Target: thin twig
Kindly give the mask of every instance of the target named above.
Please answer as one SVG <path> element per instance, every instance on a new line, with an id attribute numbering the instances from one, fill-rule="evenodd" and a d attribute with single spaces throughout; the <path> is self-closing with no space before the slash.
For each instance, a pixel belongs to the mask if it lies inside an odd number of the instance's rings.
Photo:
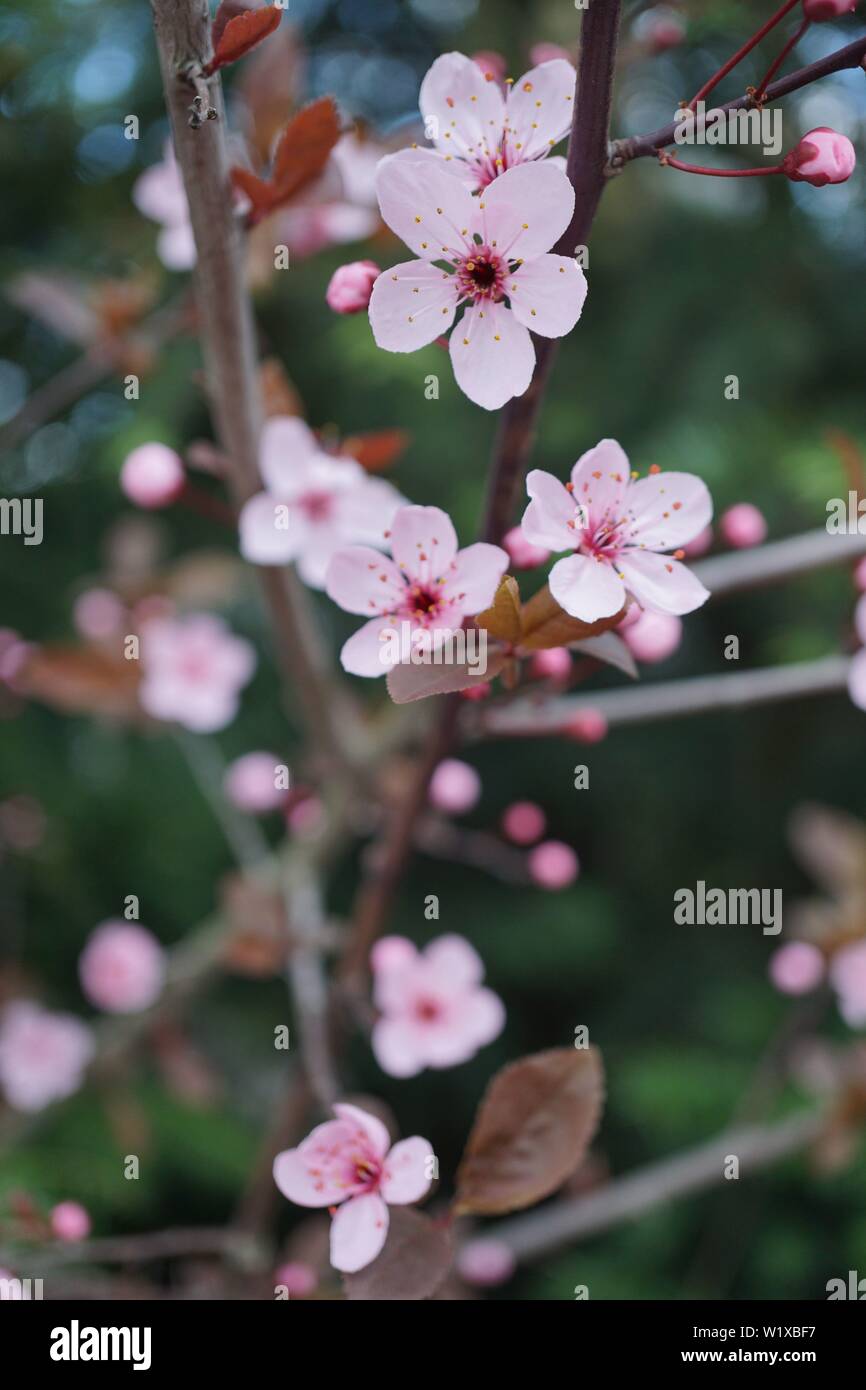
<path id="1" fill-rule="evenodd" d="M 826 567 L 854 562 L 866 553 L 866 536 L 855 533 L 832 535 L 823 528 L 751 549 L 733 552 L 701 561 L 691 567 L 714 598 L 767 584 L 800 577 Z"/>

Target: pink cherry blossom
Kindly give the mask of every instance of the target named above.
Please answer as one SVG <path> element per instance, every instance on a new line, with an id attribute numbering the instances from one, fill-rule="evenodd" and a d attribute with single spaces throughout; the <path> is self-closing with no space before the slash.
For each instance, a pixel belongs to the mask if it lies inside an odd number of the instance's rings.
<path id="1" fill-rule="evenodd" d="M 803 0 L 803 9 L 805 17 L 813 22 L 822 22 L 841 17 L 847 13 L 853 13 L 856 8 L 857 0 Z"/>
<path id="2" fill-rule="evenodd" d="M 861 593 L 866 591 L 866 555 L 857 564 L 854 569 L 853 575 L 855 586 Z"/>
<path id="3" fill-rule="evenodd" d="M 305 584 L 321 589 L 332 556 L 340 547 L 353 543 L 382 544 L 401 497 L 389 482 L 369 476 L 356 460 L 326 453 L 307 424 L 295 417 L 272 417 L 263 428 L 260 449 L 260 470 L 267 490 L 254 495 L 242 508 L 239 520 L 241 554 L 253 564 L 276 565 L 294 561 Z"/>
<path id="4" fill-rule="evenodd" d="M 255 651 L 248 642 L 233 635 L 221 618 L 211 614 L 194 613 L 181 617 L 156 618 L 142 625 L 140 637 L 142 680 L 139 690 L 139 700 L 144 710 L 156 719 L 175 721 L 194 732 L 214 732 L 227 726 L 236 716 L 239 706 L 239 693 L 252 677 L 256 663 Z"/>
<path id="5" fill-rule="evenodd" d="M 763 543 L 767 535 L 767 523 L 761 511 L 751 503 L 739 503 L 727 509 L 719 518 L 719 530 L 726 543 L 734 548 L 748 548 Z"/>
<path id="6" fill-rule="evenodd" d="M 78 595 L 73 605 L 72 620 L 77 632 L 89 640 L 99 642 L 115 636 L 122 631 L 123 625 L 127 610 L 121 600 L 110 590 L 103 588 L 90 588 Z"/>
<path id="7" fill-rule="evenodd" d="M 507 566 L 508 556 L 500 547 L 481 542 L 458 551 L 454 527 L 447 514 L 437 507 L 405 506 L 396 513 L 390 530 L 391 560 L 364 546 L 353 546 L 338 552 L 331 562 L 326 579 L 327 594 L 345 611 L 366 616 L 370 620 L 344 644 L 341 654 L 342 667 L 352 674 L 369 677 L 383 675 L 401 656 L 392 634 L 400 632 L 405 622 L 416 649 L 435 652 L 468 617 L 489 608 Z"/>
<path id="8" fill-rule="evenodd" d="M 502 54 L 491 50 L 482 50 L 471 55 L 471 60 L 480 70 L 486 81 L 493 81 L 503 87 L 507 69 L 506 61 Z"/>
<path id="9" fill-rule="evenodd" d="M 866 648 L 861 648 L 854 656 L 849 667 L 847 683 L 850 697 L 853 703 L 862 710 L 866 711 Z"/>
<path id="10" fill-rule="evenodd" d="M 713 543 L 714 535 L 712 526 L 708 525 L 692 540 L 683 546 L 685 556 L 690 559 L 701 557 L 709 551 Z"/>
<path id="11" fill-rule="evenodd" d="M 866 1025 L 866 940 L 859 940 L 841 948 L 832 957 L 829 968 L 829 979 L 836 993 L 839 1010 L 846 1022 L 855 1029 Z"/>
<path id="12" fill-rule="evenodd" d="M 93 1055 L 94 1043 L 91 1030 L 77 1018 L 68 1014 L 51 1012 L 29 1000 L 17 1000 L 8 1004 L 0 1015 L 0 1084 L 10 1105 L 21 1111 L 36 1112 L 53 1102 L 71 1095 L 81 1086 L 85 1070 Z"/>
<path id="13" fill-rule="evenodd" d="M 421 953 L 404 937 L 385 937 L 371 951 L 375 1004 L 381 1015 L 374 1025 L 371 1040 L 373 1052 L 382 1069 L 391 1076 L 408 1077 L 416 1075 L 426 1067 L 442 1069 L 464 1062 L 499 1035 L 505 1023 L 505 1008 L 497 995 L 482 985 L 484 966 L 475 949 L 460 935 L 447 934 L 434 939 Z"/>
<path id="14" fill-rule="evenodd" d="M 537 886 L 553 891 L 561 890 L 575 881 L 579 873 L 579 861 L 573 849 L 565 843 L 551 840 L 539 844 L 530 853 L 528 863 L 530 875 Z"/>
<path id="15" fill-rule="evenodd" d="M 709 592 L 679 560 L 680 550 L 670 558 L 660 553 L 685 544 L 707 525 L 713 508 L 705 483 L 691 474 L 653 469 L 647 477 L 633 481 L 627 457 L 618 442 L 606 438 L 576 461 L 567 487 L 547 471 L 533 470 L 526 481 L 530 500 L 521 524 L 529 541 L 559 552 L 567 549 L 575 552 L 552 566 L 549 582 L 551 594 L 566 612 L 589 623 L 619 613 L 630 593 L 642 608 L 679 615 L 690 612 L 705 603 Z"/>
<path id="16" fill-rule="evenodd" d="M 352 1105 L 339 1103 L 333 1107 L 336 1119 L 317 1126 L 298 1147 L 279 1153 L 272 1168 L 277 1187 L 287 1199 L 303 1207 L 336 1207 L 331 1227 L 330 1256 L 333 1267 L 344 1272 L 355 1272 L 371 1263 L 384 1247 L 389 1225 L 388 1205 L 414 1204 L 426 1195 L 432 1183 L 434 1163 L 430 1143 L 417 1135 L 391 1146 L 387 1129 L 378 1118 Z"/>
<path id="17" fill-rule="evenodd" d="M 127 497 L 138 506 L 148 509 L 158 509 L 169 505 L 177 498 L 184 488 L 186 477 L 182 461 L 175 451 L 158 442 L 150 442 L 137 447 L 125 458 L 120 475 L 120 486 Z"/>
<path id="18" fill-rule="evenodd" d="M 196 249 L 182 176 L 170 141 L 165 147 L 163 162 L 151 166 L 140 175 L 133 188 L 132 195 L 133 201 L 140 212 L 151 220 L 162 225 L 157 241 L 157 254 L 167 268 L 178 271 L 191 269 L 196 262 Z"/>
<path id="19" fill-rule="evenodd" d="M 533 545 L 527 540 L 520 527 L 514 527 L 507 532 L 503 539 L 502 543 L 510 558 L 513 566 L 519 569 L 532 569 L 546 563 L 550 556 L 549 550 Z"/>
<path id="20" fill-rule="evenodd" d="M 569 677 L 572 667 L 572 659 L 571 654 L 566 647 L 554 647 L 544 649 L 532 654 L 530 662 L 530 672 L 533 677 L 539 679 L 547 679 L 562 682 Z"/>
<path id="21" fill-rule="evenodd" d="M 449 758 L 439 763 L 431 778 L 428 793 L 429 802 L 438 810 L 450 815 L 460 815 L 472 809 L 481 797 L 481 779 L 475 768 L 459 759 Z"/>
<path id="22" fill-rule="evenodd" d="M 560 56 L 536 66 L 511 84 L 505 96 L 496 80 L 489 80 L 477 62 L 455 51 L 438 57 L 422 81 L 419 103 L 424 126 L 438 153 L 473 193 L 486 189 L 493 180 L 515 166 L 543 159 L 571 130 L 576 76 L 572 64 Z"/>
<path id="23" fill-rule="evenodd" d="M 621 635 L 636 659 L 646 663 L 657 663 L 665 660 L 677 650 L 682 638 L 683 625 L 679 617 L 670 614 L 650 611 L 630 610 L 635 612 L 634 620 L 620 627 Z"/>
<path id="24" fill-rule="evenodd" d="M 90 1233 L 91 1221 L 88 1212 L 80 1203 L 70 1200 L 56 1204 L 52 1209 L 49 1217 L 52 1234 L 59 1240 L 66 1242 L 75 1242 L 85 1240 Z"/>
<path id="25" fill-rule="evenodd" d="M 856 164 L 856 157 L 853 145 L 847 137 L 827 127 L 816 127 L 803 136 L 794 149 L 787 154 L 782 162 L 782 167 L 787 177 L 793 181 L 805 181 L 817 187 L 844 182 L 851 176 Z"/>
<path id="26" fill-rule="evenodd" d="M 502 815 L 502 830 L 506 837 L 517 845 L 529 845 L 540 839 L 546 827 L 546 817 L 541 807 L 530 801 L 521 801 L 510 804 Z"/>
<path id="27" fill-rule="evenodd" d="M 604 715 L 598 709 L 588 708 L 579 711 L 569 721 L 565 730 L 566 734 L 577 742 L 591 745 L 600 742 L 608 735 L 608 722 Z"/>
<path id="28" fill-rule="evenodd" d="M 165 952 L 153 933 L 138 923 L 112 919 L 102 923 L 91 933 L 80 956 L 78 969 L 83 992 L 91 1003 L 108 1012 L 115 1013 L 135 1012 L 148 1008 L 160 994 L 165 979 Z"/>
<path id="29" fill-rule="evenodd" d="M 794 996 L 810 992 L 821 982 L 824 974 L 824 957 L 818 948 L 808 942 L 793 941 L 782 945 L 771 956 L 768 967 L 770 978 L 775 987 L 782 993 Z"/>
<path id="30" fill-rule="evenodd" d="M 310 1265 L 300 1262 L 289 1262 L 276 1269 L 274 1278 L 276 1286 L 284 1286 L 290 1296 L 304 1296 L 313 1292 L 317 1287 L 319 1280 L 315 1269 Z"/>
<path id="31" fill-rule="evenodd" d="M 382 218 L 420 259 L 401 263 L 383 272 L 374 285 L 368 312 L 376 344 L 387 351 L 407 353 L 424 347 L 452 328 L 459 307 L 464 311 L 450 338 L 450 355 L 458 386 L 477 404 L 492 411 L 525 392 L 533 375 L 536 356 L 530 332 L 556 339 L 570 332 L 579 318 L 588 287 L 582 270 L 570 256 L 548 254 L 570 224 L 574 206 L 574 190 L 563 172 L 549 164 L 523 164 L 507 170 L 478 197 L 473 197 L 461 181 L 448 174 L 446 162 L 410 149 L 382 160 L 376 179 Z M 483 87 L 496 94 L 467 59 Z"/>
<path id="32" fill-rule="evenodd" d="M 367 308 L 374 283 L 380 273 L 379 265 L 369 260 L 353 262 L 339 267 L 332 276 L 326 291 L 326 302 L 333 311 L 345 315 L 355 314 Z"/>
<path id="33" fill-rule="evenodd" d="M 513 1250 L 504 1242 L 494 1237 L 481 1237 L 468 1241 L 458 1252 L 456 1263 L 457 1272 L 466 1283 L 476 1287 L 494 1287 L 504 1283 L 513 1275 L 517 1262 Z"/>
<path id="34" fill-rule="evenodd" d="M 224 780 L 224 790 L 229 801 L 238 808 L 250 814 L 261 814 L 278 808 L 285 802 L 287 788 L 278 785 L 285 764 L 274 754 L 264 751 L 257 751 L 246 754 L 232 762 L 227 769 Z"/>

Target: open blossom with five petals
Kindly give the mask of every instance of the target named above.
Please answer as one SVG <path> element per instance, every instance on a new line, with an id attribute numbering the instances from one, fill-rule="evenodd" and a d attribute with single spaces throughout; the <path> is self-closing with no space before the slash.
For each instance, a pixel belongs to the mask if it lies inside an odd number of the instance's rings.
<path id="1" fill-rule="evenodd" d="M 371 1042 L 374 1054 L 385 1073 L 398 1077 L 411 1077 L 428 1067 L 441 1069 L 462 1063 L 499 1035 L 505 1023 L 505 1009 L 499 997 L 481 984 L 485 968 L 475 949 L 461 936 L 448 933 L 434 940 L 420 953 L 408 939 L 396 936 L 382 938 L 373 949 L 371 962 L 374 978 L 374 1002 L 382 1015 L 373 1026 Z"/>
<path id="2" fill-rule="evenodd" d="M 549 164 L 526 163 L 507 170 L 477 197 L 447 171 L 444 163 L 411 149 L 383 159 L 376 179 L 382 218 L 420 259 L 398 264 L 381 273 L 373 288 L 368 314 L 377 346 L 392 352 L 410 352 L 424 347 L 452 328 L 459 308 L 464 312 L 450 339 L 450 354 L 458 386 L 476 403 L 492 411 L 527 390 L 535 367 L 535 354 L 530 331 L 554 339 L 567 334 L 579 319 L 587 291 L 586 276 L 573 258 L 549 253 L 570 224 L 575 194 L 565 174 Z"/>
<path id="3" fill-rule="evenodd" d="M 273 1163 L 275 1184 L 286 1198 L 303 1207 L 335 1207 L 330 1236 L 330 1261 L 337 1270 L 352 1273 L 366 1266 L 378 1256 L 386 1240 L 389 1223 L 388 1206 L 414 1204 L 427 1194 L 433 1177 L 433 1153 L 428 1140 L 415 1136 L 391 1145 L 388 1131 L 379 1119 L 354 1105 L 338 1104 L 333 1107 L 337 1119 L 318 1125 L 297 1148 L 280 1152 Z"/>
<path id="4" fill-rule="evenodd" d="M 220 617 L 206 613 L 191 613 L 180 617 L 153 617 L 142 624 L 140 637 L 142 677 L 139 693 L 140 704 L 148 714 L 157 719 L 177 722 L 194 732 L 214 732 L 227 726 L 236 716 L 239 706 L 239 691 L 251 680 L 256 664 L 256 654 L 251 644 L 233 634 Z"/>
<path id="5" fill-rule="evenodd" d="M 263 426 L 260 450 L 260 468 L 267 490 L 250 498 L 242 509 L 239 520 L 241 553 L 251 563 L 273 565 L 295 561 L 302 578 L 312 587 L 322 588 L 328 565 L 337 548 L 357 541 L 380 545 L 397 508 L 404 499 L 388 481 L 370 477 L 355 459 L 326 454 L 307 424 L 295 417 L 273 417 Z"/>
<path id="6" fill-rule="evenodd" d="M 475 60 L 455 51 L 438 57 L 422 81 L 419 104 L 426 131 L 440 157 L 453 164 L 452 169 L 473 192 L 485 189 L 495 178 L 514 166 L 543 159 L 569 132 L 572 122 L 576 75 L 573 66 L 562 57 L 543 62 L 509 85 L 504 96 L 492 72 L 489 76 Z"/>
<path id="7" fill-rule="evenodd" d="M 551 594 L 567 613 L 589 623 L 619 613 L 630 594 L 644 610 L 682 616 L 704 604 L 709 592 L 680 561 L 682 548 L 710 522 L 713 504 L 704 482 L 692 474 L 651 469 L 648 477 L 637 479 L 631 474 L 628 459 L 617 441 L 606 439 L 580 457 L 572 470 L 570 484 L 564 485 L 550 473 L 534 469 L 526 479 L 530 499 L 521 524 L 528 540 L 558 553 L 567 549 L 575 552 L 554 564 L 549 581 Z M 676 548 L 673 556 L 662 553 Z"/>
<path id="8" fill-rule="evenodd" d="M 364 615 L 370 620 L 344 644 L 340 658 L 345 671 L 368 678 L 382 675 L 400 659 L 411 659 L 398 650 L 403 632 L 408 632 L 412 650 L 435 652 L 462 626 L 464 618 L 489 608 L 508 563 L 508 555 L 500 547 L 481 542 L 458 551 L 453 523 L 440 508 L 409 505 L 397 510 L 390 532 L 391 559 L 366 546 L 351 546 L 333 555 L 325 583 L 330 598 L 347 612 Z"/>

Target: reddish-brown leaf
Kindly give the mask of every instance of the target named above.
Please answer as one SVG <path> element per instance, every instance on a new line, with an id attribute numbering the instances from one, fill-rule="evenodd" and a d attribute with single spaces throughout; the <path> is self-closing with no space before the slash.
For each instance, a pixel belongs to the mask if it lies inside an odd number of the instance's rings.
<path id="1" fill-rule="evenodd" d="M 478 627 L 483 628 L 491 635 L 511 644 L 517 643 L 521 636 L 521 601 L 517 582 L 511 575 L 506 575 L 500 583 L 490 608 L 476 615 L 475 622 Z"/>
<path id="2" fill-rule="evenodd" d="M 223 3 L 215 16 L 213 31 L 214 55 L 204 70 L 208 76 L 222 67 L 238 60 L 279 26 L 283 11 L 275 6 L 252 10 L 247 9 L 238 14 L 236 5 Z"/>
<path id="3" fill-rule="evenodd" d="M 406 1206 L 390 1207 L 388 1234 L 384 1248 L 375 1261 L 357 1273 L 345 1276 L 344 1284 L 349 1301 L 419 1301 L 432 1297 L 449 1272 L 452 1257 L 451 1242 L 446 1232 L 434 1225 L 429 1218 Z"/>
<path id="4" fill-rule="evenodd" d="M 568 645 L 572 642 L 598 635 L 617 626 L 624 616 L 625 608 L 615 615 L 589 624 L 567 614 L 551 595 L 547 585 L 523 606 L 521 648 L 530 651 Z"/>
<path id="5" fill-rule="evenodd" d="M 233 184 L 248 197 L 252 205 L 248 218 L 249 225 L 253 226 L 271 211 L 291 200 L 322 173 L 332 150 L 340 135 L 339 116 L 332 98 L 323 97 L 304 108 L 286 126 L 277 146 L 271 179 L 264 180 L 236 165 L 229 172 Z"/>
<path id="6" fill-rule="evenodd" d="M 399 429 L 392 429 L 348 436 L 342 443 L 342 451 L 354 457 L 368 472 L 375 473 L 384 471 L 391 467 L 407 448 L 410 441 L 408 433 Z"/>
<path id="7" fill-rule="evenodd" d="M 240 166 L 233 166 L 230 170 L 230 178 L 233 186 L 247 197 L 251 205 L 248 220 L 251 227 L 269 213 L 274 205 L 274 186 L 270 181 L 261 179 L 250 171 Z"/>
<path id="8" fill-rule="evenodd" d="M 399 664 L 389 670 L 387 678 L 387 690 L 394 703 L 403 704 L 437 695 L 454 693 L 494 679 L 502 669 L 506 658 L 500 648 L 488 648 L 486 670 L 479 673 L 475 662 L 472 670 L 469 663 L 433 664 Z"/>
<path id="9" fill-rule="evenodd" d="M 124 718 L 132 718 L 138 716 L 137 691 L 139 680 L 139 663 L 96 647 L 78 647 L 60 645 L 35 647 L 16 676 L 16 688 L 24 694 L 65 713 L 107 715 Z"/>
<path id="10" fill-rule="evenodd" d="M 532 1055 L 504 1068 L 494 1078 L 481 1103 L 458 1173 L 455 1209 L 458 1213 L 499 1214 L 527 1207 L 543 1199 L 562 1185 L 582 1161 L 600 1120 L 603 1100 L 603 1070 L 597 1049 L 560 1048 Z"/>

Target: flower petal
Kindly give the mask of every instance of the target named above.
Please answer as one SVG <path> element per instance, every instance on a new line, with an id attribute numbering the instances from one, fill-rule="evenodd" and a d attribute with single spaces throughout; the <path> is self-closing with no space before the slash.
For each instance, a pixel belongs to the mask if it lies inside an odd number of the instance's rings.
<path id="1" fill-rule="evenodd" d="M 514 396 L 522 395 L 529 386 L 535 364 L 535 352 L 529 332 L 504 305 L 498 303 L 470 307 L 451 333 L 450 354 L 457 384 L 471 400 L 488 410 L 498 409 Z"/>
<path id="2" fill-rule="evenodd" d="M 383 272 L 374 283 L 368 311 L 375 342 L 380 348 L 395 352 L 412 352 L 430 343 L 450 328 L 456 313 L 458 293 L 455 277 L 424 260 L 416 260 L 396 265 Z"/>
<path id="3" fill-rule="evenodd" d="M 412 505 L 401 508 L 395 515 L 391 530 L 391 548 L 394 561 L 410 580 L 423 584 L 435 582 L 446 573 L 457 553 L 457 538 L 452 522 L 446 513 L 437 507 Z"/>
<path id="4" fill-rule="evenodd" d="M 625 603 L 625 589 L 613 566 L 605 561 L 576 554 L 556 562 L 549 575 L 550 593 L 567 613 L 586 622 L 591 622 L 617 614 Z"/>
<path id="5" fill-rule="evenodd" d="M 853 703 L 862 710 L 866 710 L 866 649 L 862 649 L 853 656 L 848 673 L 848 692 Z"/>
<path id="6" fill-rule="evenodd" d="M 431 1185 L 434 1154 L 429 1141 L 417 1135 L 396 1143 L 387 1155 L 380 1184 L 381 1193 L 387 1203 L 393 1205 L 402 1205 L 416 1202 L 426 1195 Z"/>
<path id="7" fill-rule="evenodd" d="M 443 596 L 457 605 L 463 614 L 473 615 L 482 611 L 492 604 L 499 584 L 508 567 L 509 559 L 507 552 L 495 545 L 479 542 L 459 551 L 442 587 Z"/>
<path id="8" fill-rule="evenodd" d="M 386 674 L 395 661 L 390 654 L 391 643 L 387 642 L 387 636 L 394 628 L 391 619 L 382 615 L 365 624 L 345 642 L 341 650 L 340 658 L 343 668 L 347 673 L 368 678 L 376 678 Z"/>
<path id="9" fill-rule="evenodd" d="M 565 59 L 554 59 L 533 68 L 511 85 L 506 102 L 506 121 L 509 128 L 507 144 L 521 158 L 528 160 L 544 155 L 568 133 L 572 124 L 576 78 L 575 69 Z"/>
<path id="10" fill-rule="evenodd" d="M 408 1019 L 400 1017 L 383 1017 L 374 1024 L 371 1035 L 371 1046 L 375 1057 L 382 1070 L 388 1075 L 402 1079 L 416 1075 L 423 1070 L 426 1061 L 422 1045 L 423 1039 L 418 1029 Z"/>
<path id="11" fill-rule="evenodd" d="M 298 550 L 299 532 L 289 515 L 288 525 L 284 525 L 285 505 L 272 493 L 260 492 L 248 500 L 242 508 L 238 519 L 240 550 L 245 560 L 253 564 L 266 565 L 281 565 L 293 560 Z"/>
<path id="12" fill-rule="evenodd" d="M 297 494 L 307 470 L 305 466 L 323 453 L 316 437 L 304 421 L 296 417 L 276 416 L 267 420 L 262 428 L 259 458 L 260 470 L 266 486 L 270 491 L 285 498 L 291 498 Z"/>
<path id="13" fill-rule="evenodd" d="M 382 217 L 391 229 L 419 256 L 429 261 L 439 260 L 454 253 L 462 254 L 480 221 L 479 205 L 460 180 L 453 177 L 443 165 L 432 159 L 421 157 L 411 150 L 403 150 L 380 161 L 376 177 L 376 188 Z"/>
<path id="14" fill-rule="evenodd" d="M 337 526 L 352 543 L 384 546 L 396 511 L 407 502 L 393 485 L 386 480 L 365 475 L 356 486 L 345 490 L 336 499 Z"/>
<path id="15" fill-rule="evenodd" d="M 544 336 L 553 338 L 562 337 L 573 329 L 580 316 L 587 292 L 587 282 L 583 271 L 572 258 L 550 254 L 545 254 L 518 267 L 507 280 L 509 300 L 516 318 L 528 328 Z"/>
<path id="16" fill-rule="evenodd" d="M 341 549 L 332 558 L 326 577 L 326 591 L 331 599 L 346 611 L 368 617 L 374 614 L 392 613 L 403 601 L 406 590 L 405 581 L 396 564 L 369 546 L 349 546 Z"/>
<path id="17" fill-rule="evenodd" d="M 383 1158 L 388 1151 L 391 1142 L 387 1127 L 376 1117 L 363 1109 L 347 1103 L 337 1103 L 333 1108 L 335 1114 L 341 1122 L 349 1126 L 357 1134 L 359 1142 L 368 1145 L 377 1158 Z"/>
<path id="18" fill-rule="evenodd" d="M 498 251 L 500 255 L 528 260 L 550 251 L 568 227 L 574 210 L 575 195 L 570 181 L 560 170 L 544 162 L 517 165 L 496 178 L 482 193 L 477 201 L 484 218 L 483 239 Z"/>
<path id="19" fill-rule="evenodd" d="M 472 159 L 487 152 L 497 153 L 505 122 L 505 104 L 498 84 L 494 81 L 488 82 L 478 66 L 472 59 L 458 52 L 441 55 L 433 64 L 421 84 L 419 104 L 426 131 L 443 154 Z"/>
<path id="20" fill-rule="evenodd" d="M 573 501 L 587 511 L 591 530 L 596 532 L 606 518 L 614 522 L 619 521 L 625 514 L 626 507 L 631 497 L 629 459 L 616 440 L 604 439 L 580 457 L 572 468 L 571 477 Z"/>
<path id="21" fill-rule="evenodd" d="M 630 532 L 633 542 L 654 550 L 669 550 L 688 543 L 709 524 L 713 511 L 712 499 L 704 482 L 693 474 L 663 471 L 641 479 L 630 486 L 627 499 L 631 523 Z"/>
<path id="22" fill-rule="evenodd" d="M 648 550 L 630 549 L 620 555 L 617 563 L 627 587 L 641 606 L 657 612 L 670 613 L 681 616 L 702 606 L 709 596 L 709 592 L 686 566 L 676 560 Z"/>
<path id="23" fill-rule="evenodd" d="M 521 525 L 524 534 L 532 543 L 556 551 L 575 549 L 577 534 L 573 525 L 568 524 L 575 521 L 576 511 L 574 499 L 561 482 L 553 475 L 543 470 L 534 469 L 527 476 L 527 492 L 532 499 L 524 514 Z"/>
<path id="24" fill-rule="evenodd" d="M 370 1264 L 382 1250 L 387 1236 L 389 1221 L 387 1205 L 378 1194 L 372 1193 L 353 1198 L 339 1207 L 333 1218 L 330 1234 L 330 1259 L 333 1267 L 343 1272 L 352 1273 Z"/>
<path id="25" fill-rule="evenodd" d="M 480 956 L 466 939 L 456 934 L 448 933 L 433 940 L 424 950 L 424 959 L 439 978 L 439 983 L 451 993 L 470 988 L 480 983 L 484 975 L 484 966 Z"/>

